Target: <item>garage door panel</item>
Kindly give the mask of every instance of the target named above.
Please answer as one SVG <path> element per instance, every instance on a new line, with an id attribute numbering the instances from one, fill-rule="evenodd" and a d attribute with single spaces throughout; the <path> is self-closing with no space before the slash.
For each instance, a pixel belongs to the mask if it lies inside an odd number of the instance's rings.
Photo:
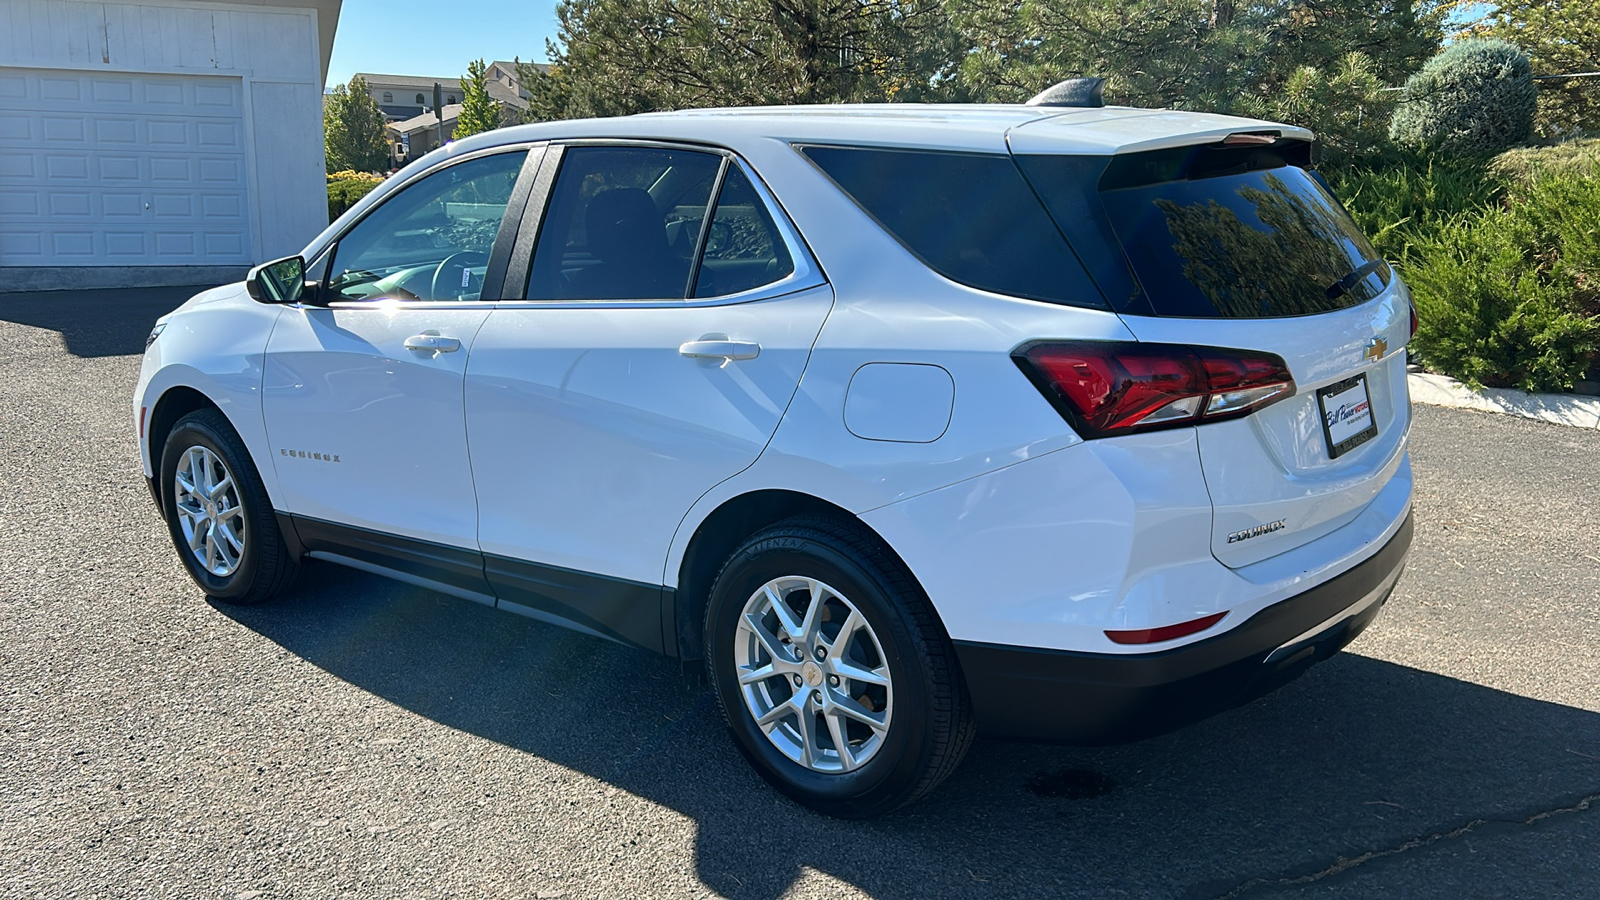
<path id="1" fill-rule="evenodd" d="M 0 113 L 0 140 L 32 141 L 34 131 L 32 118 L 26 115 L 14 113 Z"/>
<path id="2" fill-rule="evenodd" d="M 0 216 L 14 217 L 29 216 L 36 216 L 40 215 L 39 200 L 36 192 L 30 190 L 24 191 L 0 190 Z"/>
<path id="3" fill-rule="evenodd" d="M 102 205 L 103 215 L 109 219 L 122 219 L 143 217 L 143 194 L 113 191 L 105 191 L 100 195 Z"/>
<path id="4" fill-rule="evenodd" d="M 138 144 L 138 120 L 131 118 L 99 118 L 94 123 L 96 141 L 103 146 Z"/>
<path id="5" fill-rule="evenodd" d="M 5 265 L 237 264 L 251 261 L 242 81 L 214 76 L 128 75 L 11 69 L 0 78 L 0 198 L 6 219 L 0 243 Z"/>
<path id="6" fill-rule="evenodd" d="M 131 105 L 134 101 L 134 88 L 132 80 L 127 78 L 110 79 L 106 78 L 93 78 L 91 89 L 91 96 L 95 102 L 105 104 L 114 104 Z"/>
<path id="7" fill-rule="evenodd" d="M 106 253 L 108 257 L 124 259 L 146 257 L 149 253 L 145 232 L 140 231 L 105 231 Z"/>
<path id="8" fill-rule="evenodd" d="M 93 214 L 93 205 L 90 193 L 86 191 L 55 191 L 50 194 L 49 201 L 49 208 L 51 217 L 74 217 L 87 218 Z"/>
<path id="9" fill-rule="evenodd" d="M 234 158 L 203 158 L 199 160 L 200 181 L 210 186 L 227 185 L 242 185 L 244 181 L 244 168 L 242 159 Z"/>

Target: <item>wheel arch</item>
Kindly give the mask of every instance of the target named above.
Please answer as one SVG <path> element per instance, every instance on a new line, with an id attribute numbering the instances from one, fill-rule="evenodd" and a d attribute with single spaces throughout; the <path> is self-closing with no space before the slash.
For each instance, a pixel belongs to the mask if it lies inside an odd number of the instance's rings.
<path id="1" fill-rule="evenodd" d="M 878 532 L 847 509 L 820 497 L 788 489 L 757 489 L 726 499 L 701 521 L 688 541 L 678 568 L 670 622 L 678 658 L 687 663 L 703 659 L 703 629 L 705 613 L 712 584 L 724 564 L 742 542 L 762 529 L 785 519 L 800 515 L 823 515 L 851 522 L 862 529 L 902 566 L 906 563 Z"/>
<path id="2" fill-rule="evenodd" d="M 167 436 L 179 419 L 188 414 L 203 409 L 212 409 L 227 417 L 218 404 L 200 390 L 188 385 L 174 385 L 161 394 L 149 413 L 144 438 L 153 476 L 151 488 L 159 505 L 164 499 L 160 482 L 161 460 L 160 453 Z"/>

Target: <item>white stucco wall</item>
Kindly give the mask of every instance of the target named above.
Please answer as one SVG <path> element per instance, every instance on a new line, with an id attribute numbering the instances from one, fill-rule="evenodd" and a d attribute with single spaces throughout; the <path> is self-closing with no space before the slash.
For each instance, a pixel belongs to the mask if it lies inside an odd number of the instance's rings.
<path id="1" fill-rule="evenodd" d="M 5 0 L 0 3 L 0 66 L 81 75 L 85 73 L 152 73 L 237 79 L 242 98 L 250 253 L 256 262 L 294 253 L 327 225 L 322 109 L 322 76 L 328 35 L 319 35 L 319 13 L 337 15 L 337 0 L 302 7 L 306 0 L 287 0 L 288 4 L 151 0 L 140 2 L 86 2 L 82 0 Z M 0 268 L 28 263 L 0 259 Z"/>

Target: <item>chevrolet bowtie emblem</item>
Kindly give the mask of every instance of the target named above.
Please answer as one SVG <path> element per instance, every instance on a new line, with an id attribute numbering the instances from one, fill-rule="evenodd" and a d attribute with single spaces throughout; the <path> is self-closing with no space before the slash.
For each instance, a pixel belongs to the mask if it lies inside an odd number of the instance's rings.
<path id="1" fill-rule="evenodd" d="M 1366 347 L 1364 357 L 1369 360 L 1377 360 L 1386 355 L 1388 347 L 1387 342 L 1382 336 L 1375 336 L 1369 342 Z"/>

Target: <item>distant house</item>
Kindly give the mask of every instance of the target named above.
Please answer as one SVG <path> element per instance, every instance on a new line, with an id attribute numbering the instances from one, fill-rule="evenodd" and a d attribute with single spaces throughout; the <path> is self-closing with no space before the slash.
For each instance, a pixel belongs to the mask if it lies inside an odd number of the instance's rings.
<path id="1" fill-rule="evenodd" d="M 462 102 L 461 78 L 395 75 L 370 73 L 356 73 L 366 82 L 370 94 L 391 123 L 413 118 L 434 109 L 433 89 L 435 84 L 440 85 L 442 102 L 445 107 Z M 520 86 L 515 62 L 497 61 L 486 67 L 487 89 L 491 97 L 514 115 L 528 107 L 526 91 Z M 538 64 L 541 69 L 548 70 L 548 65 Z"/>
<path id="2" fill-rule="evenodd" d="M 459 78 L 446 78 L 365 73 L 357 73 L 356 77 L 363 79 L 367 85 L 371 97 L 376 101 L 388 120 L 392 122 L 417 116 L 433 107 L 433 88 L 436 83 L 441 86 L 443 100 L 446 105 L 460 102 L 462 93 Z"/>
<path id="3" fill-rule="evenodd" d="M 395 147 L 395 163 L 401 165 L 439 146 L 441 130 L 444 142 L 452 139 L 461 108 L 460 93 L 443 89 L 445 105 L 437 116 L 431 109 L 432 83 L 460 85 L 458 80 L 420 78 L 411 80 L 428 83 L 426 102 L 418 108 L 407 107 L 405 111 L 413 114 L 403 118 L 392 118 L 388 129 Z M 489 95 L 502 106 L 502 120 L 508 124 L 518 123 L 529 106 L 527 90 L 521 85 L 515 62 L 497 61 L 486 66 L 486 87 Z M 387 115 L 392 112 L 381 96 L 393 91 L 375 91 L 375 97 Z M 362 75 L 365 79 L 391 79 L 390 84 L 398 84 L 400 76 Z M 535 64 L 541 71 L 548 71 L 549 65 Z"/>
<path id="4" fill-rule="evenodd" d="M 296 252 L 327 224 L 321 96 L 342 1 L 335 0 L 5 0 L 0 12 L 0 290 L 213 283 L 237 278 L 248 264 Z"/>

